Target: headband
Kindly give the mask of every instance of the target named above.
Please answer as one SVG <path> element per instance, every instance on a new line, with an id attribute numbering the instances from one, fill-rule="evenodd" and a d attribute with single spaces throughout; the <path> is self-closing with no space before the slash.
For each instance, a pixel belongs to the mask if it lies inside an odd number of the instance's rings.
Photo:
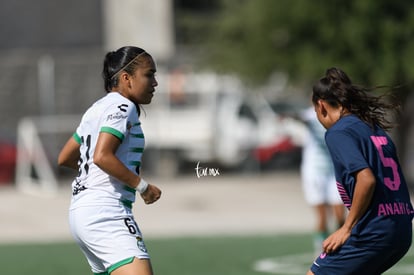
<path id="1" fill-rule="evenodd" d="M 144 51 L 140 53 L 130 61 L 124 66 L 111 76 L 110 79 L 112 79 L 119 73 L 124 70 L 137 59 L 142 55 L 147 53 L 145 52 L 147 51 Z"/>

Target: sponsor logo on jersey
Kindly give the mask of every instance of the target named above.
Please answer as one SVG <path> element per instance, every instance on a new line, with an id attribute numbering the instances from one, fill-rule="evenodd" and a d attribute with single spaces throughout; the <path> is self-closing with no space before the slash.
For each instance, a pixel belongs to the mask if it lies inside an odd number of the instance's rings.
<path id="1" fill-rule="evenodd" d="M 126 104 L 122 104 L 118 106 L 117 107 L 121 110 L 119 111 L 125 112 L 128 110 L 126 108 L 129 106 Z"/>
<path id="2" fill-rule="evenodd" d="M 115 120 L 126 119 L 127 117 L 128 116 L 124 115 L 120 112 L 115 112 L 117 113 L 111 114 L 108 115 L 106 120 L 108 121 L 111 120 Z"/>

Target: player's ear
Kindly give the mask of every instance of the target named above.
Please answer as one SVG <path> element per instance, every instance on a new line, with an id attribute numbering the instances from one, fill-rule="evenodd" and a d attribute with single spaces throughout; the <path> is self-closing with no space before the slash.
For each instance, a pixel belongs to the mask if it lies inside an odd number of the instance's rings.
<path id="1" fill-rule="evenodd" d="M 129 75 L 128 73 L 124 71 L 125 72 L 123 72 L 119 75 L 119 79 L 123 81 L 128 81 L 129 79 Z"/>
<path id="2" fill-rule="evenodd" d="M 326 117 L 328 112 L 327 109 L 327 103 L 323 100 L 318 100 L 317 107 L 319 110 L 320 114 L 324 117 Z"/>
<path id="3" fill-rule="evenodd" d="M 129 88 L 130 88 L 131 84 L 130 85 L 131 76 L 126 72 L 122 72 L 119 77 L 120 81 L 121 82 L 122 82 L 126 83 Z"/>

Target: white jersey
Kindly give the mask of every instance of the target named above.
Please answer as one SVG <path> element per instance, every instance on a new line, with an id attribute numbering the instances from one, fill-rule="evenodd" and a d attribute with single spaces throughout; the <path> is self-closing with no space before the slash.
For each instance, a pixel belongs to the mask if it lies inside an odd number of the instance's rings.
<path id="1" fill-rule="evenodd" d="M 308 129 L 307 134 L 307 138 L 304 143 L 303 150 L 302 165 L 308 166 L 312 169 L 316 169 L 319 171 L 328 171 L 333 173 L 334 170 L 331 158 L 327 147 L 325 141 L 324 137 L 326 130 L 320 123 L 317 119 L 315 112 L 313 108 L 309 108 L 302 113 L 302 119 L 305 123 Z"/>
<path id="2" fill-rule="evenodd" d="M 301 170 L 302 182 L 305 198 L 310 205 L 316 205 L 325 203 L 332 204 L 341 204 L 342 202 L 337 189 L 333 165 L 324 137 L 326 131 L 317 119 L 315 112 L 313 108 L 308 108 L 302 115 L 303 120 L 307 126 L 308 132 L 307 140 L 304 143 L 302 157 Z"/>
<path id="3" fill-rule="evenodd" d="M 135 173 L 139 175 L 144 144 L 144 136 L 140 124 L 137 108 L 133 102 L 116 92 L 110 92 L 91 106 L 83 116 L 79 126 L 73 136 L 80 145 L 80 151 L 79 172 L 72 184 L 73 195 L 72 199 L 71 210 L 80 206 L 115 205 L 123 204 L 130 207 L 135 200 L 135 190 L 129 187 L 115 178 L 110 176 L 93 163 L 93 157 L 99 133 L 102 132 L 110 133 L 120 139 L 121 143 L 117 150 L 116 155 L 122 163 Z"/>

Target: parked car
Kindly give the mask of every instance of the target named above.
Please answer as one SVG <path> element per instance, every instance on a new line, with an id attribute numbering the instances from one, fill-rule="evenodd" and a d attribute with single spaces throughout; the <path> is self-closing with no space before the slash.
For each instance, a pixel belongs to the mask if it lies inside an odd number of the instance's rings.
<path id="1" fill-rule="evenodd" d="M 12 183 L 14 180 L 16 164 L 17 153 L 17 149 L 15 144 L 7 140 L 2 139 L 4 140 L 0 140 L 0 185 Z"/>
<path id="2" fill-rule="evenodd" d="M 306 129 L 302 123 L 298 119 L 299 113 L 305 109 L 306 105 L 299 101 L 289 101 L 280 99 L 268 103 L 274 114 L 274 125 L 278 125 L 280 131 L 270 142 L 258 144 L 253 153 L 254 157 L 258 162 L 262 169 L 275 169 L 298 168 L 301 161 L 302 148 L 304 137 L 306 133 Z"/>
<path id="3" fill-rule="evenodd" d="M 195 167 L 197 163 L 213 163 L 222 169 L 236 168 L 251 160 L 253 151 L 262 146 L 272 145 L 276 140 L 282 140 L 286 134 L 285 126 L 262 96 L 251 91 L 246 91 L 239 79 L 233 76 L 224 76 L 211 73 L 200 73 L 177 76 L 165 74 L 159 76 L 160 83 L 175 83 L 172 85 L 160 86 L 151 104 L 145 107 L 145 112 L 141 117 L 142 125 L 146 138 L 146 146 L 143 163 L 146 172 L 150 170 L 156 173 L 169 175 L 177 173 L 183 163 L 191 163 Z M 178 85 L 174 81 L 180 81 Z"/>

